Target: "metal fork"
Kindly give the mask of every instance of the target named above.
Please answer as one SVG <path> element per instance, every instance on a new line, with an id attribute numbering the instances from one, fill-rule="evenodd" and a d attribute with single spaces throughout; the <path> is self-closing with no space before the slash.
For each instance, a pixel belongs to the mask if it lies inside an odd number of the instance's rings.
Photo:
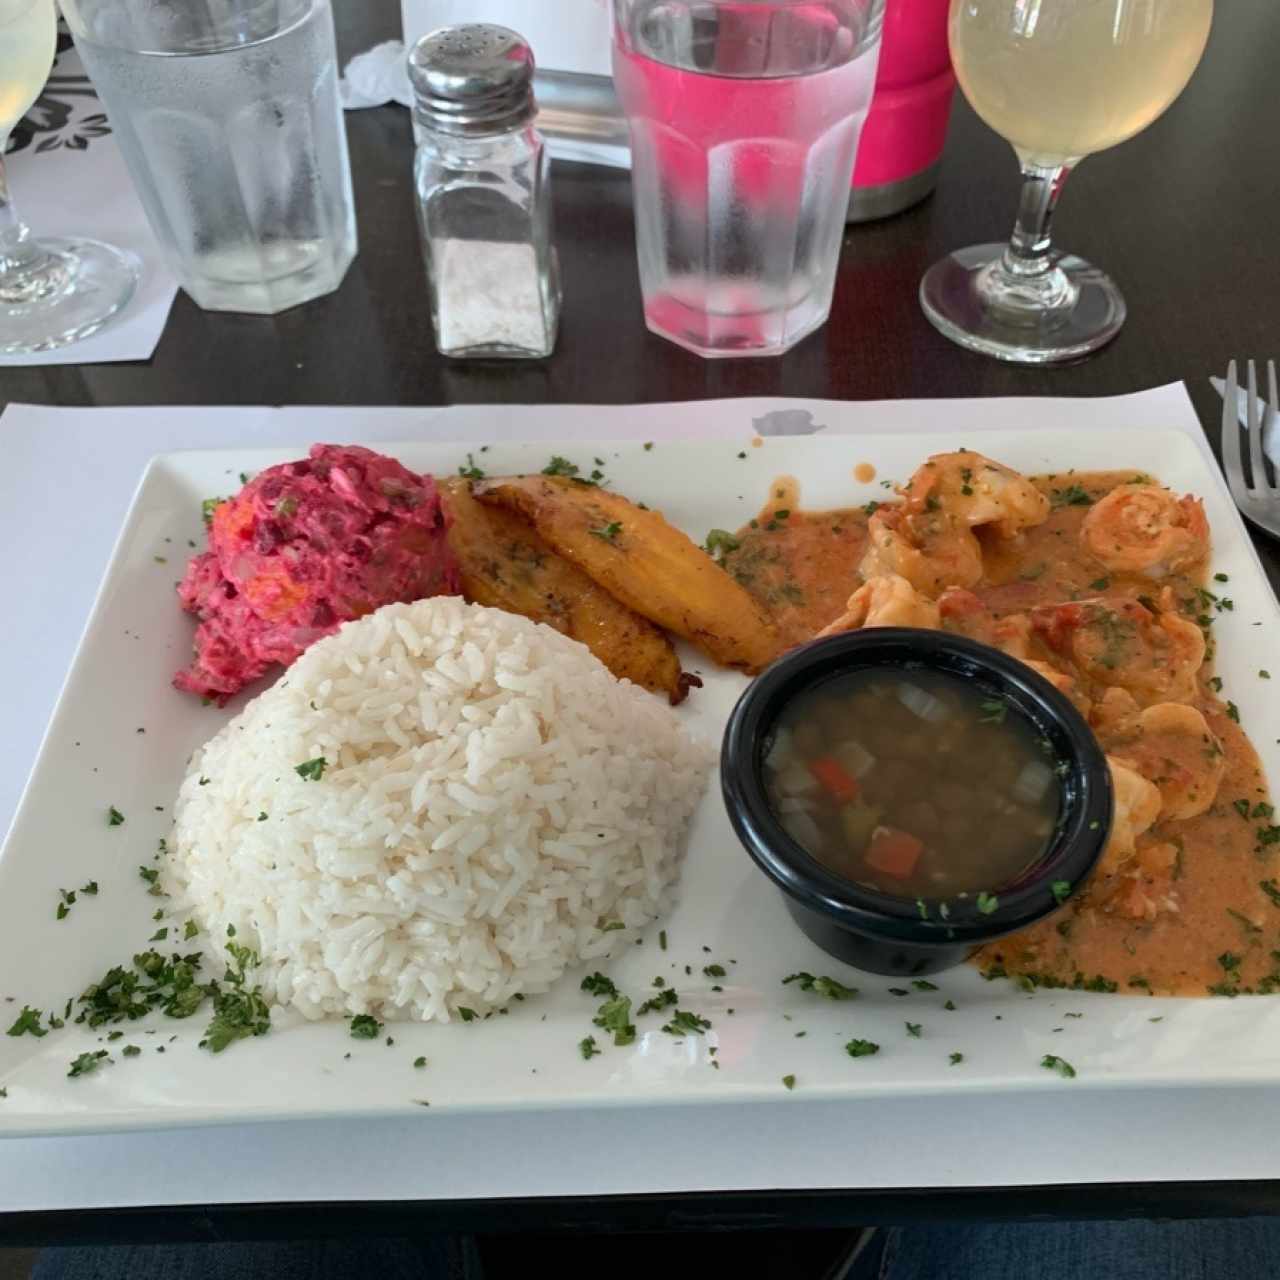
<path id="1" fill-rule="evenodd" d="M 1264 440 L 1280 415 L 1280 397 L 1277 392 L 1277 369 L 1275 360 L 1268 361 L 1269 402 L 1265 413 L 1259 416 L 1255 362 L 1249 359 L 1247 369 L 1247 407 L 1248 441 L 1252 486 L 1246 482 L 1241 460 L 1237 364 L 1233 359 L 1229 366 L 1224 394 L 1221 442 L 1224 473 L 1235 503 L 1247 519 L 1274 537 L 1280 538 L 1280 486 L 1268 482 L 1263 448 Z"/>

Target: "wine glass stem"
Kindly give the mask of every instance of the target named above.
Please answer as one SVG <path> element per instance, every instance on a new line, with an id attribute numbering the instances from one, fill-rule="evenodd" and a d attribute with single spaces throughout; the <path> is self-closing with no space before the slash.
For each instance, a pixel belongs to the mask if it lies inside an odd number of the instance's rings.
<path id="1" fill-rule="evenodd" d="M 1036 277 L 1045 275 L 1051 269 L 1051 224 L 1058 199 L 1070 171 L 1066 166 L 1044 167 L 1028 164 L 1023 166 L 1023 184 L 1015 226 L 1003 259 L 1005 270 L 1018 277 Z"/>
<path id="2" fill-rule="evenodd" d="M 69 278 L 66 268 L 58 257 L 44 251 L 17 214 L 9 192 L 3 149 L 7 142 L 6 138 L 0 141 L 0 304 L 22 306 L 49 296 L 66 287 Z"/>

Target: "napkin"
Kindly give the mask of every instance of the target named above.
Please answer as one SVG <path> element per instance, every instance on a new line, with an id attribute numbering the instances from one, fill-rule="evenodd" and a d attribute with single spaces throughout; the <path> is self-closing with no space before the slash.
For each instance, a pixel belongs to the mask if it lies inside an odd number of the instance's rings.
<path id="1" fill-rule="evenodd" d="M 356 110 L 379 106 L 393 102 L 406 107 L 412 107 L 413 95 L 407 72 L 405 45 L 400 41 L 391 39 L 351 58 L 339 85 L 340 97 L 345 110 Z"/>
<path id="2" fill-rule="evenodd" d="M 1275 422 L 1267 424 L 1265 418 L 1266 406 L 1264 398 L 1259 395 L 1259 420 L 1264 427 L 1263 450 L 1277 468 L 1280 468 L 1280 425 Z M 1238 400 L 1238 417 L 1241 425 L 1248 429 L 1248 388 L 1240 387 L 1237 392 Z M 1210 382 L 1221 398 L 1225 396 L 1225 381 L 1218 378 L 1211 378 Z"/>
<path id="3" fill-rule="evenodd" d="M 5 163 L 16 209 L 35 236 L 83 235 L 131 252 L 142 262 L 141 278 L 133 299 L 104 329 L 90 337 L 54 350 L 24 355 L 0 355 L 0 368 L 149 359 L 158 343 L 178 286 L 166 267 L 100 103 L 68 37 L 59 38 L 60 51 L 41 97 L 14 131 Z"/>

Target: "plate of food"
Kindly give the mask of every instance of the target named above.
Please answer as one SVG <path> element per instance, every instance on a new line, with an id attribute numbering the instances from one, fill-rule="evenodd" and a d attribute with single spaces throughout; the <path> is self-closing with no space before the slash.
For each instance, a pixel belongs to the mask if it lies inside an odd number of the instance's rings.
<path id="1" fill-rule="evenodd" d="M 686 1103 L 1214 1083 L 1274 1079 L 1280 960 L 1280 836 L 1267 791 L 1280 743 L 1268 668 L 1278 608 L 1221 480 L 1186 434 L 1135 429 L 1108 434 L 986 431 L 978 454 L 946 434 L 788 437 L 695 443 L 337 446 L 169 454 L 154 459 L 140 485 L 0 861 L 0 1133 L 78 1132 L 312 1116 Z M 878 631 L 915 647 L 909 662 L 781 699 L 749 753 L 765 821 L 833 915 L 850 895 L 890 904 L 894 954 L 858 961 L 798 911 L 796 887 L 753 848 L 721 744 L 735 708 L 817 654 L 865 648 Z M 968 654 L 974 666 L 922 673 L 918 651 Z M 1047 874 L 1049 851 L 1067 842 L 1077 871 Z"/>

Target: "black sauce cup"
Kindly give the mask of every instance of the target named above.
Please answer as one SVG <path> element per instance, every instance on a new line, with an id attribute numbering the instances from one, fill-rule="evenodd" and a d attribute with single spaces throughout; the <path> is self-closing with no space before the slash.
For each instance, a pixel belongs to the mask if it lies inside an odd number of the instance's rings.
<path id="1" fill-rule="evenodd" d="M 981 944 L 1029 926 L 1051 913 L 1084 885 L 1102 854 L 1112 823 L 1113 799 L 1109 768 L 1092 731 L 1068 699 L 1031 668 L 991 647 L 946 632 L 900 628 L 869 628 L 816 641 L 786 654 L 767 669 L 743 694 L 728 722 L 721 757 L 721 788 L 732 826 L 752 859 L 781 889 L 792 916 L 812 941 L 840 961 L 873 973 L 907 976 L 933 973 L 958 964 Z M 934 899 L 896 896 L 844 878 L 825 868 L 784 830 L 765 794 L 764 760 L 778 717 L 792 701 L 834 679 L 867 669 L 934 672 L 960 678 L 991 697 L 1002 699 L 1033 726 L 1055 766 L 1060 802 L 1057 823 L 1042 855 L 1013 881 L 989 887 L 989 894 Z M 928 795 L 928 779 L 922 777 L 922 794 Z"/>

